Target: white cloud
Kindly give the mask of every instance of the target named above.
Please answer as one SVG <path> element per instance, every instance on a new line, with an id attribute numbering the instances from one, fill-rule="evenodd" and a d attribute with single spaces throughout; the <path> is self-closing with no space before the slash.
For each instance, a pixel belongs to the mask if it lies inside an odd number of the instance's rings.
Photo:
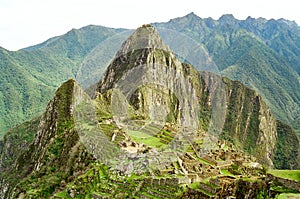
<path id="1" fill-rule="evenodd" d="M 174 1 L 164 0 L 141 1 L 131 0 L 124 1 L 118 0 L 102 1 L 98 0 L 10 0 L 0 0 L 0 16 L 1 20 L 0 27 L 0 46 L 14 50 L 41 42 L 51 37 L 62 34 L 73 28 L 79 28 L 91 24 L 102 25 L 112 27 L 135 28 L 145 23 L 167 21 L 172 18 L 183 16 L 190 12 L 194 12 L 199 16 L 204 18 L 207 17 L 219 18 L 222 14 L 232 14 L 237 18 L 244 19 L 248 16 L 256 17 L 275 18 L 286 18 L 290 20 L 300 20 L 300 13 L 297 9 L 297 1 L 291 0 L 280 1 L 242 0 L 178 0 Z"/>

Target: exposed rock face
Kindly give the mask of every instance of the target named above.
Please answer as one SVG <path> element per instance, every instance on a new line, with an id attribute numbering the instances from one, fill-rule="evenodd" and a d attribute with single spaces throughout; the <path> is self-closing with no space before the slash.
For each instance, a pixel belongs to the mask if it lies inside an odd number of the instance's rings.
<path id="1" fill-rule="evenodd" d="M 260 97 L 259 99 L 260 99 L 261 104 L 259 112 L 259 134 L 257 139 L 256 140 L 256 146 L 257 146 L 255 155 L 257 158 L 257 160 L 263 164 L 269 165 L 273 167 L 274 157 L 275 152 L 274 152 L 276 144 L 275 144 L 278 140 L 277 132 L 278 130 L 277 126 L 277 122 L 274 116 L 272 115 L 270 110 Z"/>
<path id="2" fill-rule="evenodd" d="M 171 111 L 173 122 L 177 122 L 182 125 L 184 121 L 191 120 L 195 121 L 198 119 L 200 123 L 188 121 L 186 124 L 197 126 L 197 129 L 203 129 L 210 132 L 215 136 L 227 139 L 256 157 L 259 162 L 273 168 L 274 154 L 277 138 L 277 122 L 270 110 L 260 96 L 254 91 L 237 82 L 206 72 L 202 72 L 198 73 L 193 67 L 187 64 L 182 64 L 175 56 L 162 42 L 158 34 L 153 27 L 146 25 L 137 30 L 122 46 L 113 62 L 109 66 L 102 81 L 98 85 L 98 91 L 102 93 L 113 88 L 117 88 L 121 90 L 126 97 L 131 96 L 128 100 L 143 117 L 154 119 L 153 115 L 160 117 L 166 116 Z M 175 95 L 176 99 L 171 95 L 161 95 L 168 90 Z M 161 105 L 157 110 L 157 103 L 168 104 L 164 109 Z M 190 112 L 185 111 L 181 112 L 183 107 L 188 107 Z M 200 116 L 192 115 L 193 112 L 201 112 Z M 177 119 L 185 113 L 183 120 Z M 180 101 L 180 98 L 191 99 Z M 152 82 L 156 85 L 149 86 Z M 295 134 L 290 131 L 289 134 Z M 162 85 L 161 89 L 158 85 Z M 294 155 L 298 157 L 298 153 Z"/>
<path id="3" fill-rule="evenodd" d="M 276 118 L 271 114 L 270 110 L 262 100 L 260 96 L 254 91 L 235 81 L 230 81 L 224 78 L 227 92 L 227 111 L 225 124 L 223 134 L 224 138 L 230 140 L 237 145 L 242 147 L 245 150 L 256 157 L 258 161 L 273 168 L 273 161 L 275 144 L 277 139 Z"/>
<path id="4" fill-rule="evenodd" d="M 31 147 L 34 148 L 34 153 L 30 155 L 32 158 L 32 162 L 34 165 L 34 170 L 39 171 L 44 164 L 43 161 L 46 157 L 56 153 L 60 159 L 53 165 L 57 166 L 60 164 L 65 165 L 67 158 L 72 158 L 76 154 L 71 154 L 72 150 L 77 150 L 78 146 L 79 136 L 74 127 L 74 122 L 73 111 L 78 104 L 87 96 L 80 87 L 75 81 L 76 80 L 71 79 L 63 84 L 57 91 L 54 98 L 51 100 L 46 109 L 46 111 L 43 115 L 40 121 L 39 127 L 35 138 Z M 51 151 L 49 154 L 49 148 Z"/>
<path id="5" fill-rule="evenodd" d="M 164 65 L 166 62 L 170 63 L 166 65 L 170 66 L 172 61 L 174 61 L 174 55 L 169 53 L 168 47 L 164 45 L 156 29 L 149 25 L 145 25 L 142 27 L 137 29 L 123 44 L 121 48 L 117 53 L 115 58 L 106 71 L 102 80 L 99 84 L 98 91 L 103 92 L 112 88 L 114 83 L 115 85 L 124 74 L 134 67 L 135 67 L 147 64 L 153 64 L 155 63 Z M 167 56 L 163 55 L 166 53 Z M 176 60 L 178 65 L 179 62 Z"/>
<path id="6" fill-rule="evenodd" d="M 198 117 L 199 107 L 197 99 L 199 95 L 197 89 L 199 85 L 197 81 L 198 77 L 196 70 L 189 65 L 181 63 L 175 56 L 162 42 L 156 30 L 151 26 L 145 25 L 140 28 L 125 42 L 106 72 L 103 79 L 99 84 L 98 89 L 99 93 L 104 93 L 111 89 L 119 93 L 117 97 L 112 96 L 112 101 L 116 102 L 123 95 L 125 98 L 112 105 L 113 114 L 118 117 L 125 117 L 129 118 L 133 115 L 125 115 L 128 111 L 125 107 L 129 105 L 133 107 L 135 114 L 139 115 L 145 119 L 150 120 L 163 126 L 165 122 L 176 122 L 181 129 L 188 128 L 197 131 L 199 127 L 198 122 Z M 124 104 L 120 106 L 124 101 L 128 101 L 128 105 Z"/>
<path id="7" fill-rule="evenodd" d="M 236 81 L 229 81 L 225 79 L 227 94 L 227 111 L 225 124 L 223 132 L 224 138 L 230 140 L 237 145 L 242 147 L 243 149 L 256 157 L 257 161 L 270 167 L 295 169 L 299 168 L 299 153 L 298 151 L 299 141 L 295 133 L 292 128 L 276 119 L 266 104 L 256 92 L 248 88 Z M 283 156 L 288 157 L 294 157 L 292 158 L 285 158 L 286 167 L 280 166 L 278 162 Z M 281 148 L 284 141 L 286 144 L 288 139 L 291 147 L 284 147 L 285 149 Z M 281 135 L 285 133 L 285 137 Z"/>
<path id="8" fill-rule="evenodd" d="M 164 44 L 156 29 L 152 26 L 150 25 L 143 25 L 142 27 L 137 29 L 123 44 L 120 50 L 117 52 L 116 57 L 119 57 L 128 54 L 128 53 L 136 50 L 148 48 L 155 49 L 160 49 L 165 51 L 169 51 L 168 47 Z"/>

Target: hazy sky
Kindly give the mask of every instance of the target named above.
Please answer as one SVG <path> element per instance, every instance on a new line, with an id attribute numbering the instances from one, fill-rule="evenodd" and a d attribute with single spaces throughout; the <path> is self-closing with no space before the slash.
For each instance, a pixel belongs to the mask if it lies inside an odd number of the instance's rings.
<path id="1" fill-rule="evenodd" d="M 97 0 L 0 0 L 0 46 L 10 50 L 15 50 L 42 42 L 51 37 L 57 36 L 65 33 L 73 28 L 80 28 L 89 24 L 100 25 L 111 27 L 134 28 L 146 23 L 157 22 L 164 22 L 170 19 L 183 16 L 192 12 L 203 18 L 210 17 L 217 19 L 223 14 L 232 14 L 239 19 L 244 19 L 249 16 L 256 17 L 263 17 L 269 19 L 273 18 L 276 19 L 283 18 L 295 21 L 300 24 L 299 2 L 295 0 L 211 0 L 150 0 L 146 1 L 128 0 L 109 0 L 105 1 Z"/>

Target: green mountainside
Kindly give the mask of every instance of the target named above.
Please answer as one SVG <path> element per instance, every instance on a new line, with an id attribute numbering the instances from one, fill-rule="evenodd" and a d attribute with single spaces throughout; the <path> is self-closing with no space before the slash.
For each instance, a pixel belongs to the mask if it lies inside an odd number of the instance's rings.
<path id="1" fill-rule="evenodd" d="M 240 83 L 209 72 L 199 72 L 191 65 L 180 61 L 163 42 L 155 28 L 150 25 L 144 25 L 136 30 L 124 43 L 108 67 L 101 81 L 97 83 L 93 99 L 89 97 L 74 79 L 68 80 L 59 88 L 41 116 L 14 128 L 7 133 L 0 142 L 0 198 L 224 198 L 228 197 L 253 198 L 274 197 L 282 193 L 290 193 L 299 194 L 299 178 L 294 178 L 286 184 L 287 179 L 266 172 L 267 168 L 300 169 L 299 142 L 292 128 L 277 120 L 259 94 Z"/>
<path id="2" fill-rule="evenodd" d="M 0 50 L 0 109 L 0 137 L 9 129 L 18 124 L 42 113 L 45 106 L 59 85 L 66 80 L 76 76 L 86 55 L 97 45 L 107 38 L 121 31 L 117 29 L 112 29 L 99 26 L 88 26 L 78 30 L 72 30 L 64 35 L 51 39 L 39 45 L 13 52 L 8 51 L 2 48 Z"/>

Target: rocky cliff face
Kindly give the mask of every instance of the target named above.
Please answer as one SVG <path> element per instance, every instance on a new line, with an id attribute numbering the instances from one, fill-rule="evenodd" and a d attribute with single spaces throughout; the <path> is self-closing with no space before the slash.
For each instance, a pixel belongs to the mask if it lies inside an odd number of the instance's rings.
<path id="1" fill-rule="evenodd" d="M 224 138 L 228 139 L 248 152 L 258 158 L 258 161 L 266 165 L 273 167 L 273 162 L 274 150 L 277 137 L 276 120 L 260 96 L 254 91 L 235 81 L 231 81 L 227 79 L 223 79 L 225 80 L 227 95 L 227 108 L 226 119 L 223 134 Z"/>
<path id="2" fill-rule="evenodd" d="M 198 128 L 197 119 L 198 104 L 196 100 L 198 93 L 197 88 L 198 85 L 197 80 L 197 71 L 188 65 L 182 64 L 168 49 L 163 43 L 154 27 L 146 25 L 140 28 L 126 41 L 118 52 L 116 57 L 110 65 L 98 87 L 98 91 L 102 93 L 113 88 L 122 92 L 129 102 L 134 108 L 137 114 L 141 114 L 144 117 L 153 121 L 162 119 L 169 122 L 177 122 L 181 126 L 188 126 Z"/>
<path id="3" fill-rule="evenodd" d="M 248 88 L 239 82 L 230 80 L 207 72 L 202 72 L 198 73 L 193 67 L 187 64 L 182 64 L 168 49 L 162 42 L 158 34 L 154 28 L 150 26 L 144 26 L 136 31 L 124 44 L 117 54 L 116 58 L 110 65 L 98 87 L 98 91 L 102 93 L 110 89 L 115 88 L 121 89 L 125 96 L 132 96 L 128 100 L 143 117 L 150 117 L 150 113 L 159 117 L 166 116 L 171 111 L 172 119 L 168 122 L 180 122 L 179 126 L 186 122 L 188 126 L 192 126 L 196 129 L 203 129 L 215 136 L 229 140 L 242 149 L 255 156 L 258 161 L 270 167 L 274 167 L 275 153 L 275 149 L 277 141 L 278 123 L 266 104 L 258 93 Z M 293 154 L 294 158 L 298 156 L 296 140 L 292 148 L 296 148 Z M 189 107 L 190 113 L 183 113 L 179 111 L 185 107 Z M 167 104 L 167 107 L 163 109 L 161 105 L 157 110 L 155 103 L 163 104 Z M 172 95 L 166 96 L 157 91 L 161 89 L 164 94 L 169 90 Z M 185 114 L 182 121 L 176 119 Z M 200 115 L 192 115 L 193 112 L 200 112 Z M 292 136 L 296 133 L 292 131 L 287 132 Z M 140 88 L 146 84 L 147 87 Z M 148 86 L 155 83 L 155 86 Z M 193 124 L 189 120 L 194 120 Z"/>
<path id="4" fill-rule="evenodd" d="M 299 141 L 294 130 L 287 125 L 276 119 L 269 108 L 258 93 L 253 90 L 248 88 L 239 82 L 230 80 L 226 78 L 222 78 L 223 84 L 216 84 L 216 83 L 220 77 L 211 73 L 201 72 L 201 76 L 204 81 L 204 89 L 209 91 L 211 97 L 210 91 L 216 92 L 216 86 L 220 87 L 224 87 L 225 95 L 225 106 L 219 107 L 218 113 L 224 111 L 223 108 L 225 108 L 225 114 L 221 116 L 217 116 L 219 120 L 224 119 L 221 133 L 219 134 L 221 138 L 230 141 L 240 148 L 257 158 L 257 161 L 272 168 L 299 169 Z M 203 104 L 209 104 L 209 98 L 206 98 L 207 102 L 204 100 Z M 289 147 L 281 147 L 286 143 L 289 142 Z M 216 102 L 221 103 L 219 98 Z M 219 93 L 222 93 L 219 88 Z"/>

